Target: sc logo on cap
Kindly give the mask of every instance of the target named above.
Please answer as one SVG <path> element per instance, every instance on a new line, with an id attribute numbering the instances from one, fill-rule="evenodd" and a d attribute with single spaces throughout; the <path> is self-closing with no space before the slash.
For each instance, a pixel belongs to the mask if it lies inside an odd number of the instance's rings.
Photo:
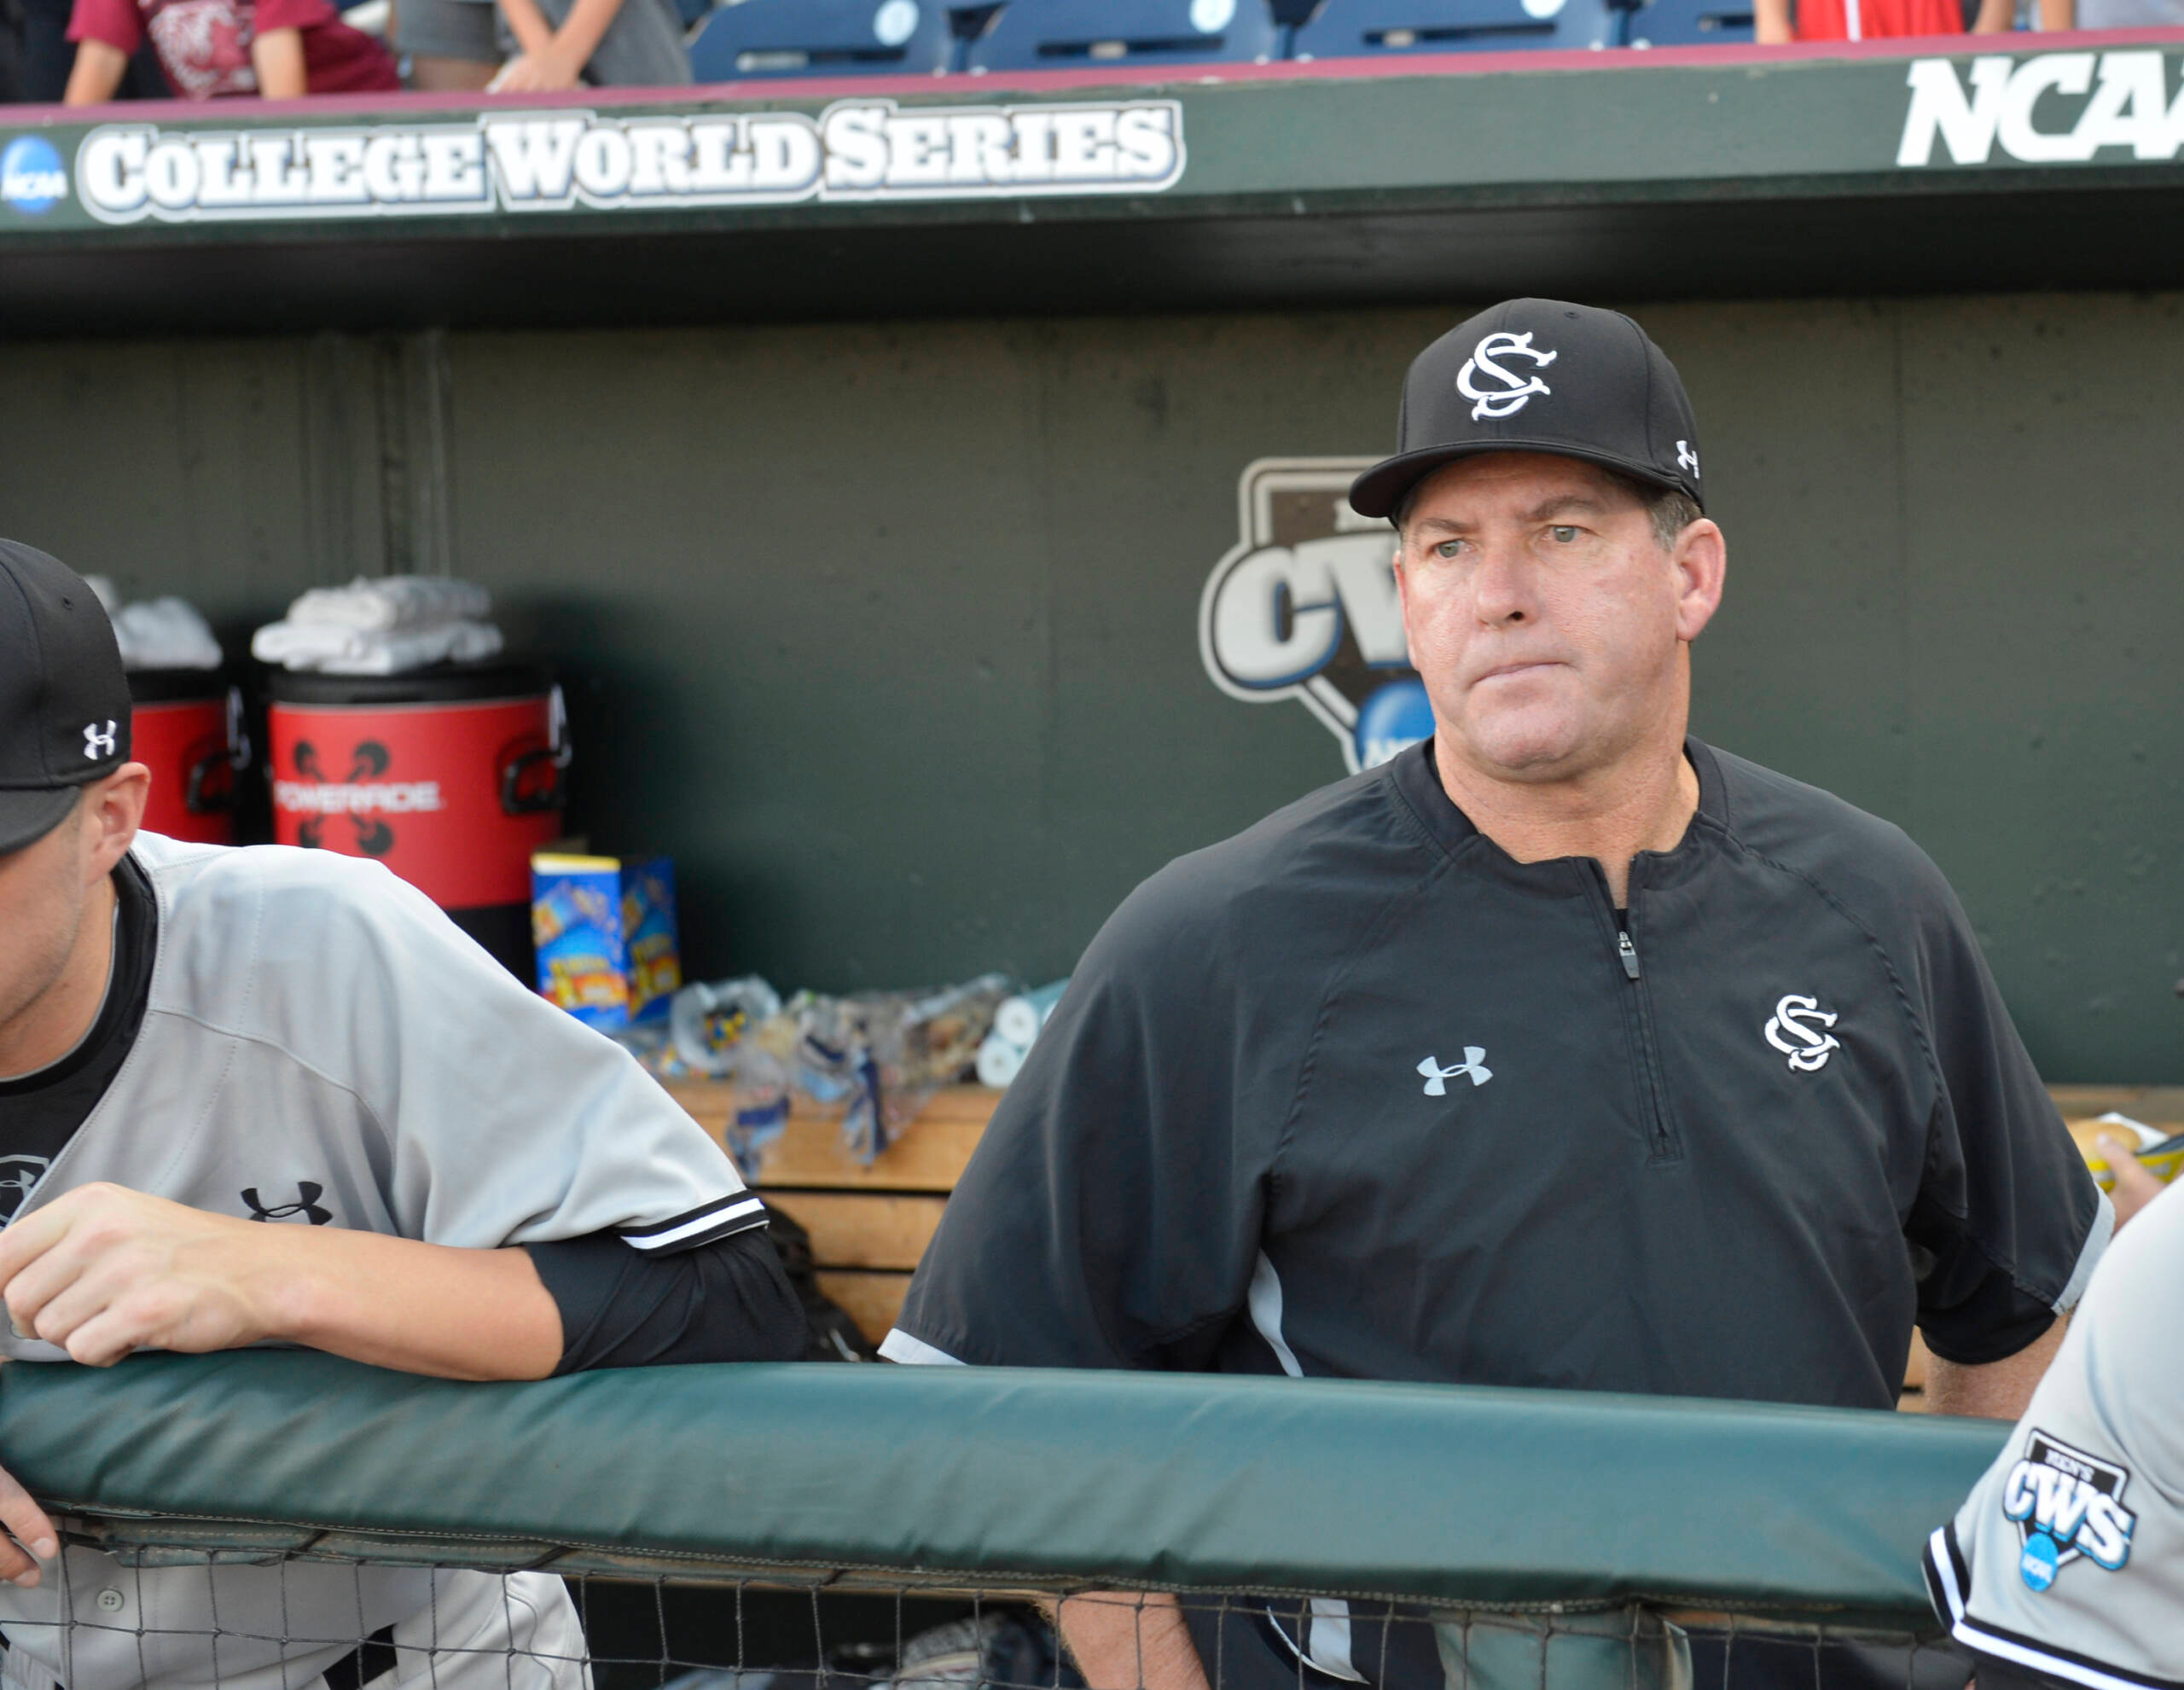
<path id="1" fill-rule="evenodd" d="M 40 136 L 21 136 L 0 152 L 0 200 L 15 211 L 29 215 L 42 215 L 68 196 L 68 175 L 55 148 Z"/>
<path id="2" fill-rule="evenodd" d="M 1536 374 L 1523 380 L 1496 361 L 1499 358 L 1526 358 L 1540 368 L 1554 363 L 1560 353 L 1552 350 L 1538 350 L 1532 347 L 1533 332 L 1518 334 L 1499 331 L 1483 336 L 1460 371 L 1455 385 L 1465 397 L 1477 401 L 1471 413 L 1472 421 L 1507 418 L 1524 408 L 1535 394 L 1546 395 L 1553 390 Z M 1482 388 L 1476 378 L 1483 377 L 1500 385 Z"/>

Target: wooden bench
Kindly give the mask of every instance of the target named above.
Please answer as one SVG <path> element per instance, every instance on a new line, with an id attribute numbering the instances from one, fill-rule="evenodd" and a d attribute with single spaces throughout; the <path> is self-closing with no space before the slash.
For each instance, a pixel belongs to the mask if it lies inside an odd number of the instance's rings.
<path id="1" fill-rule="evenodd" d="M 938 1226 L 941 1211 L 1002 1094 L 979 1086 L 958 1086 L 938 1092 L 910 1130 L 868 1167 L 859 1165 L 840 1151 L 838 1122 L 831 1113 L 794 1112 L 782 1135 L 766 1151 L 755 1185 L 811 1234 L 820 1285 L 876 1343 L 896 1321 L 912 1272 Z M 2106 1112 L 2119 1112 L 2152 1126 L 2184 1131 L 2184 1087 L 2059 1085 L 2049 1088 L 2059 1108 L 2074 1127 Z M 730 1088 L 718 1081 L 670 1082 L 667 1088 L 709 1134 L 721 1141 L 734 1106 Z M 1921 1408 L 1929 1353 L 1914 1333 L 1900 1407 Z"/>
<path id="2" fill-rule="evenodd" d="M 907 1132 L 868 1166 L 861 1166 L 840 1150 L 839 1122 L 833 1113 L 793 1112 L 781 1136 L 766 1149 L 755 1185 L 776 1206 L 810 1233 L 820 1286 L 875 1344 L 895 1322 L 914 1269 L 937 1227 L 946 1197 L 961 1176 L 1002 1094 L 982 1086 L 959 1086 L 938 1092 Z M 730 1087 L 719 1081 L 669 1082 L 668 1089 L 715 1141 L 722 1142 L 734 1106 Z"/>

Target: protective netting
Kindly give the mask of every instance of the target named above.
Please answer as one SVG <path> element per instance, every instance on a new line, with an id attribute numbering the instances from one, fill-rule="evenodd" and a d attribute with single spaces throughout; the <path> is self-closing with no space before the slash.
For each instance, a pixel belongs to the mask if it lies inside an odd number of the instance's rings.
<path id="1" fill-rule="evenodd" d="M 0 1592 L 7 1684 L 32 1690 L 205 1686 L 228 1690 L 1193 1690 L 1194 1668 L 1209 1690 L 1327 1690 L 1356 1683 L 1397 1690 L 1964 1690 L 1970 1663 L 1929 1629 L 1821 1617 L 1782 1619 L 1647 1605 L 1528 1604 L 1520 1608 L 1251 1592 L 987 1587 L 952 1576 L 894 1580 L 866 1570 L 761 1570 L 624 1554 L 602 1571 L 597 1556 L 557 1551 L 517 1571 L 502 1546 L 350 1544 L 334 1534 L 275 1549 L 249 1524 L 74 1517 L 64 1521 L 65 1553 L 38 1592 Z"/>

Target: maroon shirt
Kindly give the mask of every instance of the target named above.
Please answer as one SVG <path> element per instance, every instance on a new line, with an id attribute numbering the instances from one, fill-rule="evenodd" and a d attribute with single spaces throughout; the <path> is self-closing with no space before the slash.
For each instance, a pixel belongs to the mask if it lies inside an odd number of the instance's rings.
<path id="1" fill-rule="evenodd" d="M 75 0 L 67 38 L 102 41 L 127 54 L 149 37 L 167 79 L 180 97 L 194 99 L 257 95 L 259 90 L 249 49 L 258 32 L 293 27 L 300 32 L 306 67 L 308 93 L 398 90 L 401 84 L 393 60 L 378 42 L 342 22 L 329 0 Z"/>

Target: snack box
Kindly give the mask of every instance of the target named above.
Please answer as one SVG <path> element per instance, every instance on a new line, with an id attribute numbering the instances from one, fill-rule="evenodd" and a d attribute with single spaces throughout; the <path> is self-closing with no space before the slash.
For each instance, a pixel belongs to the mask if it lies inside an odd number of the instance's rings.
<path id="1" fill-rule="evenodd" d="M 2097 1182 L 2102 1190 L 2112 1190 L 2115 1177 L 2097 1141 L 2103 1132 L 2119 1131 L 2140 1143 L 2135 1159 L 2165 1183 L 2173 1181 L 2184 1164 L 2184 1135 L 2172 1135 L 2114 1112 L 2095 1119 L 2071 1121 L 2067 1125 Z"/>
<path id="2" fill-rule="evenodd" d="M 550 1001 L 595 1028 L 609 1031 L 666 1019 L 669 999 L 681 984 L 672 862 L 665 857 L 630 858 L 542 853 L 532 856 L 532 923 L 539 991 Z"/>

